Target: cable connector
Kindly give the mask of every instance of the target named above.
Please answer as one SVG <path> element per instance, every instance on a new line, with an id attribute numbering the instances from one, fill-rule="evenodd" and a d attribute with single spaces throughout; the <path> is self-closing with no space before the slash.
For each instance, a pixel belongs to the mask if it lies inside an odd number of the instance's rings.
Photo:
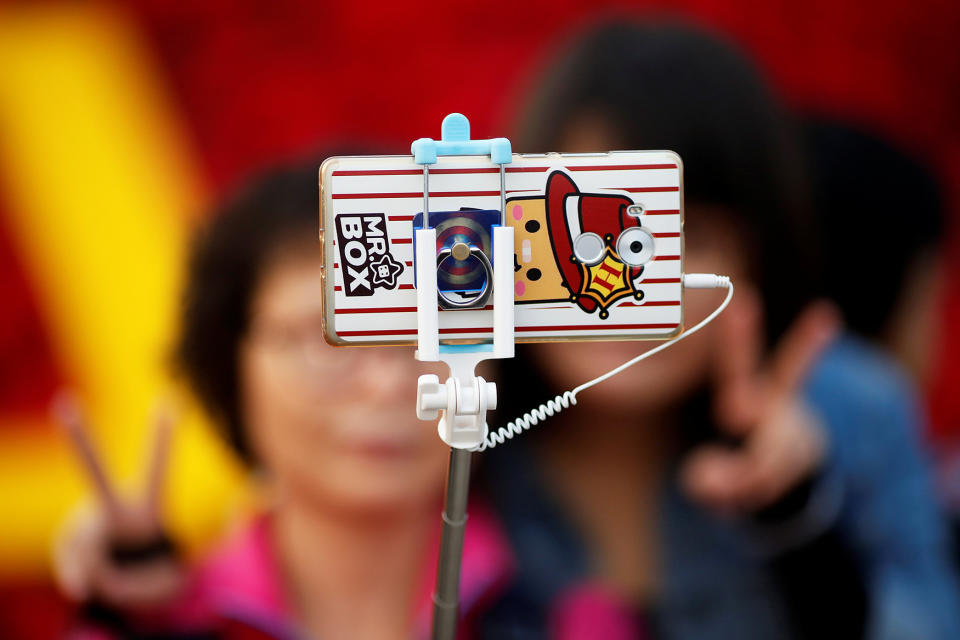
<path id="1" fill-rule="evenodd" d="M 702 273 L 683 274 L 683 284 L 684 288 L 693 289 L 701 289 L 730 288 L 730 277 L 721 275 Z"/>

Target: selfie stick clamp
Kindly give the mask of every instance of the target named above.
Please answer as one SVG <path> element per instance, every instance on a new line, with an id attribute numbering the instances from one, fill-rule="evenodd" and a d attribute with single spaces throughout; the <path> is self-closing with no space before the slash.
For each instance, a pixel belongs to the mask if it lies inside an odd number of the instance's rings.
<path id="1" fill-rule="evenodd" d="M 441 361 L 448 364 L 451 376 L 442 385 L 436 375 L 425 375 L 418 378 L 417 415 L 422 420 L 440 419 L 437 429 L 441 438 L 451 449 L 436 588 L 434 593 L 433 640 L 455 639 L 458 619 L 459 582 L 469 485 L 471 449 L 479 447 L 487 436 L 486 412 L 497 405 L 496 385 L 475 375 L 476 365 L 485 359 L 514 357 L 514 230 L 505 224 L 505 165 L 512 162 L 511 144 L 508 139 L 471 140 L 468 119 L 454 112 L 445 117 L 441 126 L 441 140 L 422 138 L 412 142 L 411 150 L 415 163 L 423 167 L 423 208 L 422 227 L 415 230 L 415 255 L 418 331 L 417 359 L 423 361 Z M 429 223 L 429 166 L 437 163 L 438 156 L 489 155 L 493 163 L 500 167 L 500 224 L 492 227 L 492 263 L 478 246 L 437 247 L 437 232 Z M 493 290 L 493 343 L 441 345 L 439 339 L 439 305 L 451 309 L 450 301 L 439 289 L 437 267 L 451 253 L 456 256 L 471 256 L 483 263 L 487 278 L 480 293 L 470 303 L 456 307 L 476 310 L 483 307 Z"/>
<path id="2" fill-rule="evenodd" d="M 484 359 L 509 358 L 514 356 L 514 284 L 513 266 L 514 254 L 513 229 L 505 224 L 505 165 L 512 161 L 511 145 L 508 139 L 469 140 L 469 122 L 463 115 L 454 113 L 443 119 L 440 142 L 425 137 L 414 141 L 411 148 L 416 163 L 423 166 L 424 196 L 422 228 L 416 230 L 415 254 L 418 326 L 418 348 L 416 358 L 422 361 L 444 361 L 450 366 L 451 377 L 442 385 L 436 375 L 421 376 L 418 382 L 417 414 L 423 420 L 433 420 L 440 416 L 438 431 L 442 440 L 453 448 L 468 449 L 479 447 L 487 433 L 485 410 L 496 408 L 496 387 L 474 374 L 475 366 Z M 438 156 L 489 155 L 500 170 L 500 224 L 493 227 L 492 261 L 477 247 L 437 248 L 436 231 L 429 223 L 429 166 L 437 163 Z M 492 288 L 493 310 L 493 344 L 439 345 L 439 305 L 446 298 L 438 288 L 437 268 L 448 253 L 465 250 L 484 265 L 488 275 L 483 294 L 477 296 L 475 305 L 466 308 L 482 307 Z"/>

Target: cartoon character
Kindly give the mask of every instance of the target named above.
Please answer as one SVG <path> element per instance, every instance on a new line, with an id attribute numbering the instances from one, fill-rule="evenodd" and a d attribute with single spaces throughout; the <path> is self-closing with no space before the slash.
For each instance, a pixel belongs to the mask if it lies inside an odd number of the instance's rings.
<path id="1" fill-rule="evenodd" d="M 643 265 L 653 256 L 653 238 L 641 225 L 633 201 L 628 197 L 614 193 L 581 193 L 569 175 L 557 169 L 548 176 L 544 196 L 524 196 L 507 199 L 506 222 L 515 228 L 515 298 L 517 303 L 574 302 L 586 313 L 598 311 L 601 319 L 609 318 L 609 308 L 617 301 L 625 298 L 642 299 L 644 294 L 638 287 L 643 271 Z"/>

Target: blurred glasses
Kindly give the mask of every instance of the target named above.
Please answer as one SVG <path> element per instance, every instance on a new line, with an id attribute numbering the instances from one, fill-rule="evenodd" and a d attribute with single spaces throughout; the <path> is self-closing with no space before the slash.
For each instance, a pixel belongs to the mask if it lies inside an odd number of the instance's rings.
<path id="1" fill-rule="evenodd" d="M 410 369 L 412 381 L 417 375 L 413 347 L 333 347 L 325 341 L 321 322 L 315 321 L 299 323 L 254 322 L 248 337 L 252 345 L 260 351 L 272 370 L 286 381 L 291 383 L 321 385 L 326 389 L 340 390 L 355 386 L 357 381 L 367 376 L 376 376 L 378 370 L 385 366 L 395 367 L 404 366 Z"/>

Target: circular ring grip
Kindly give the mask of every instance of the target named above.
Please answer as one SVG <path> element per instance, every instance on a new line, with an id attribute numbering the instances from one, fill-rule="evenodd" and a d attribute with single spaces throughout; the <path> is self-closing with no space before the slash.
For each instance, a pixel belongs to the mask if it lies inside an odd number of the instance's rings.
<path id="1" fill-rule="evenodd" d="M 482 287 L 473 297 L 456 300 L 448 297 L 441 288 L 437 288 L 440 305 L 445 308 L 454 309 L 468 309 L 484 306 L 489 298 L 492 291 L 493 268 L 489 259 L 485 253 L 476 246 L 469 245 L 469 256 L 478 259 L 484 270 L 485 276 Z M 451 257 L 462 260 L 460 256 L 466 243 L 457 243 L 452 247 L 445 247 L 437 253 L 437 269 L 441 267 L 444 261 Z"/>

